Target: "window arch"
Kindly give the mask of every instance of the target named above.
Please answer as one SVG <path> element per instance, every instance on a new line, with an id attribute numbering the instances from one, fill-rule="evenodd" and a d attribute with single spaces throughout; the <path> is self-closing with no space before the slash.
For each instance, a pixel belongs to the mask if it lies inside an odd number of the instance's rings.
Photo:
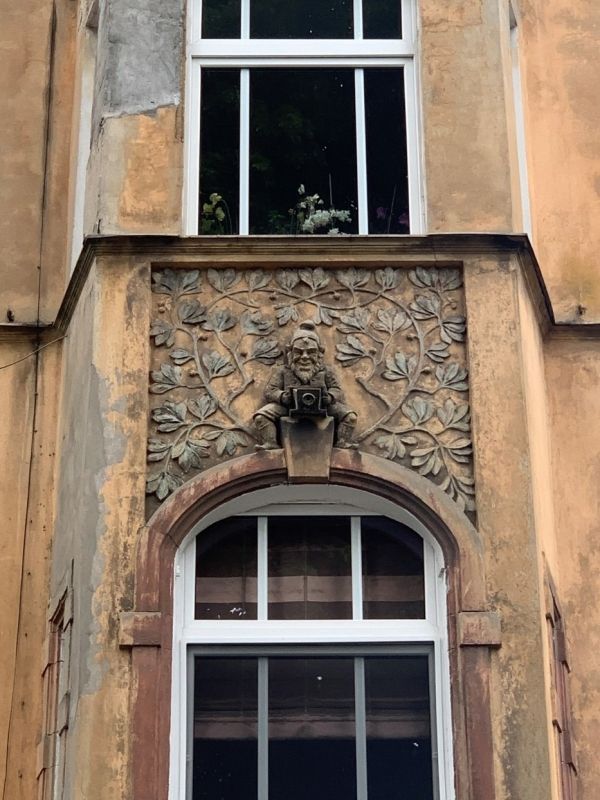
<path id="1" fill-rule="evenodd" d="M 341 487 L 286 487 L 252 492 L 212 511 L 188 533 L 175 560 L 170 800 L 240 797 L 240 775 L 248 797 L 294 797 L 293 788 L 302 796 L 372 800 L 389 795 L 391 785 L 413 781 L 415 796 L 443 800 L 454 798 L 444 560 L 440 546 L 426 528 L 409 512 L 382 498 Z"/>

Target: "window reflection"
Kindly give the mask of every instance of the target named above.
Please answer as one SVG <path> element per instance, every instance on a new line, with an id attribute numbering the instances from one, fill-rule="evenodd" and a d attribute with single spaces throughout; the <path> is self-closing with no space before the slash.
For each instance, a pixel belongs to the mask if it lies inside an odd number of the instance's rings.
<path id="1" fill-rule="evenodd" d="M 330 234 L 334 231 L 349 233 L 357 231 L 356 127 L 355 123 L 354 74 L 353 69 L 257 69 L 251 70 L 250 107 L 250 234 L 291 234 L 314 233 Z M 305 202 L 316 195 L 312 209 Z"/>

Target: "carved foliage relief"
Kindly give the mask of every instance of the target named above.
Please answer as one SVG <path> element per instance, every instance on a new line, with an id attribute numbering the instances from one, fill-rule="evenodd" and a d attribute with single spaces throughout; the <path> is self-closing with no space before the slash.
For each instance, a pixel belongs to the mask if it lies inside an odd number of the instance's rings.
<path id="1" fill-rule="evenodd" d="M 149 473 L 146 490 L 160 502 L 194 474 L 222 460 L 253 451 L 258 438 L 252 423 L 253 412 L 262 404 L 263 391 L 273 365 L 282 362 L 285 346 L 299 321 L 313 318 L 325 349 L 325 363 L 335 368 L 349 404 L 359 412 L 355 438 L 359 449 L 398 462 L 433 481 L 467 512 L 475 509 L 461 271 L 447 268 L 363 269 L 352 267 L 335 270 L 312 268 L 269 271 L 221 269 L 167 269 L 153 273 L 154 317 L 150 333 L 154 343 L 150 391 L 153 397 L 148 448 Z"/>

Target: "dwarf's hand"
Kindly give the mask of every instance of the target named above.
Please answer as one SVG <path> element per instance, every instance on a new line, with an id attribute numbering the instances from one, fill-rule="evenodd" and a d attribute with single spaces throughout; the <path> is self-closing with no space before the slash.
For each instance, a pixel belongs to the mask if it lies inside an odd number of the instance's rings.
<path id="1" fill-rule="evenodd" d="M 292 399 L 292 395 L 290 390 L 286 390 L 282 392 L 280 399 L 281 404 L 287 407 L 291 405 Z"/>

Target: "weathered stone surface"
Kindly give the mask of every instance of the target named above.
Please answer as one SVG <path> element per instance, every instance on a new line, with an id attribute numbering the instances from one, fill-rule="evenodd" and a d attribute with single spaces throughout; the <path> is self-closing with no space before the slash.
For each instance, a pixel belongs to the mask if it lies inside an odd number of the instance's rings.
<path id="1" fill-rule="evenodd" d="M 154 316 L 150 332 L 154 342 L 150 391 L 156 398 L 152 403 L 148 457 L 151 466 L 146 490 L 160 501 L 198 471 L 232 457 L 251 451 L 259 440 L 252 417 L 263 403 L 262 394 L 272 366 L 283 361 L 285 347 L 299 320 L 313 319 L 330 362 L 334 364 L 347 405 L 359 414 L 354 440 L 360 449 L 402 463 L 434 481 L 466 511 L 474 510 L 474 483 L 472 469 L 462 284 L 461 271 L 447 268 L 371 269 L 351 267 L 333 270 L 319 268 L 237 271 L 233 269 L 167 269 L 153 272 Z"/>
<path id="2" fill-rule="evenodd" d="M 315 420 L 302 419 L 296 420 L 285 417 L 281 421 L 281 434 L 289 481 L 293 483 L 302 481 L 327 482 L 329 477 L 331 453 L 334 435 L 334 422 L 332 417 L 327 417 Z"/>

